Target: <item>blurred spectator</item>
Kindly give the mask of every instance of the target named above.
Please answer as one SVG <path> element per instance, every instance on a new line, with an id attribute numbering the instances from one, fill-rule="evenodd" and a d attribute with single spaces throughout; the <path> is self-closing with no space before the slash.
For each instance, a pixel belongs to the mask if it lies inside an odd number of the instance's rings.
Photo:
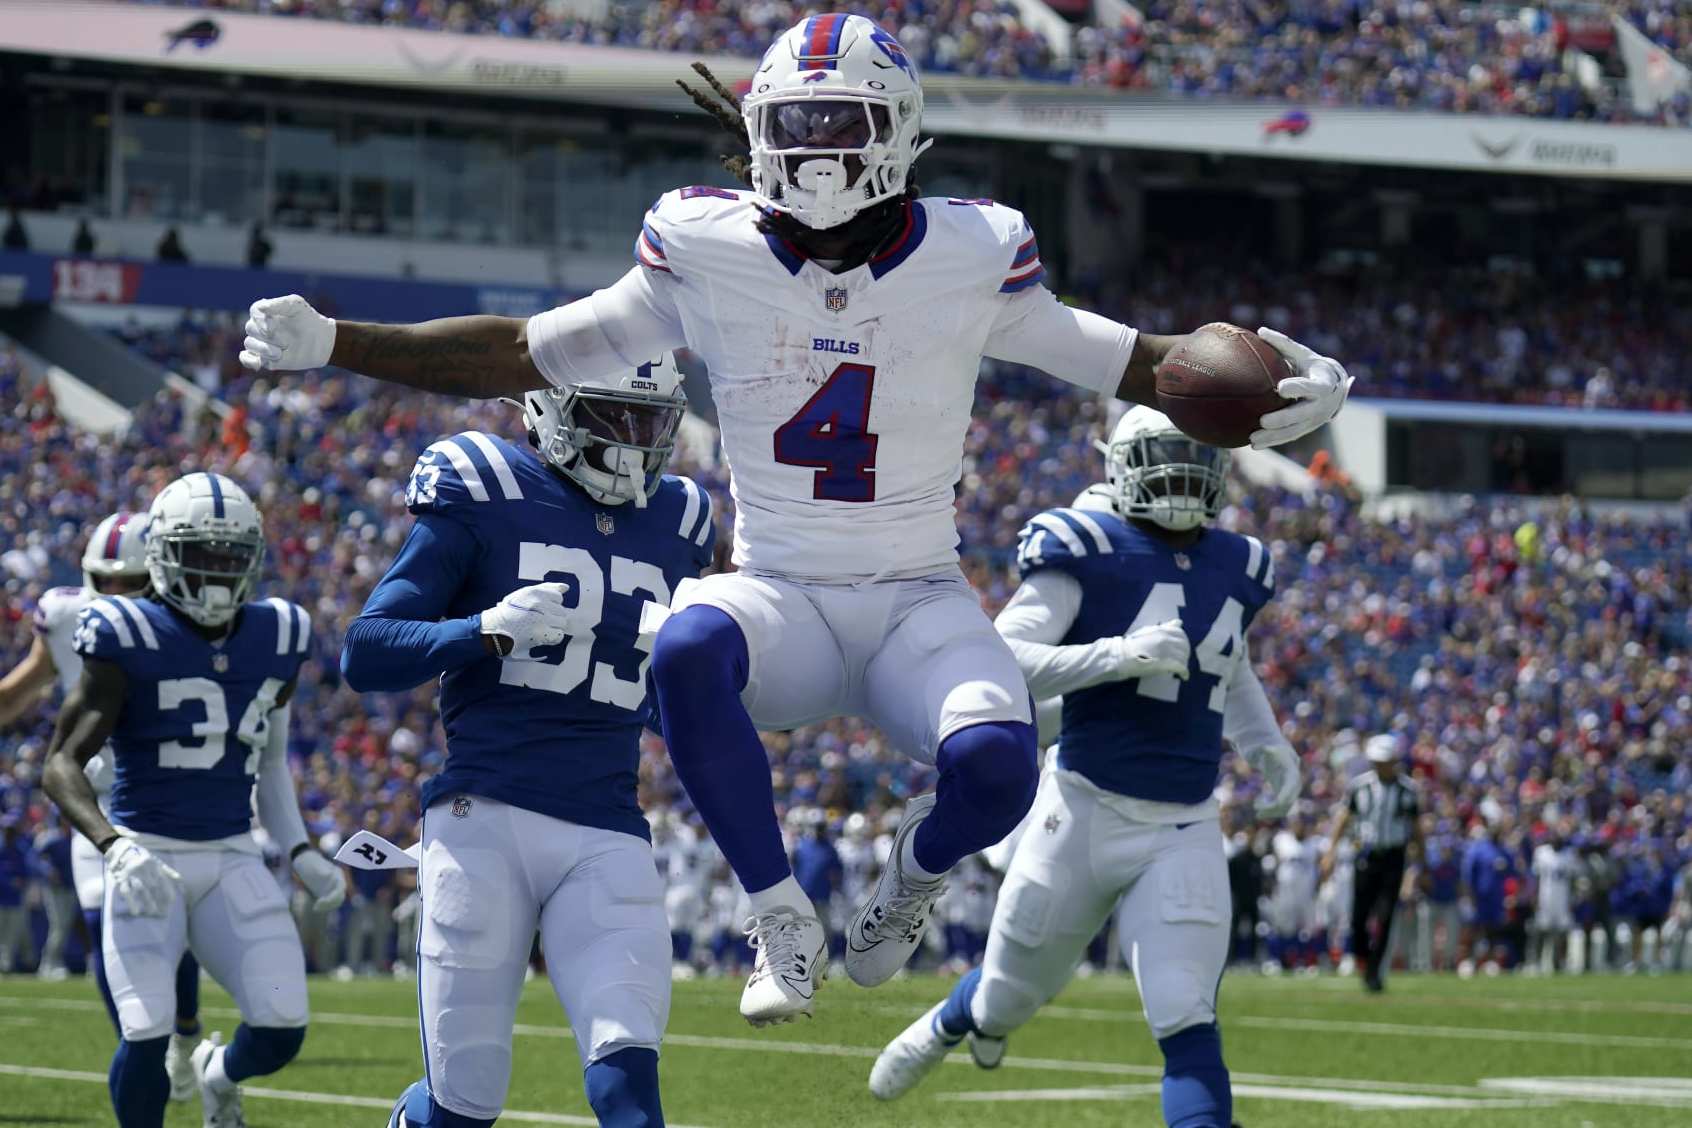
<path id="1" fill-rule="evenodd" d="M 247 266 L 260 269 L 266 268 L 273 252 L 273 245 L 266 236 L 260 223 L 254 222 L 251 228 L 246 255 Z"/>
<path id="2" fill-rule="evenodd" d="M 29 247 L 29 239 L 17 209 L 13 207 L 8 210 L 8 219 L 4 232 L 0 236 L 0 248 L 9 251 L 27 251 Z"/>
<path id="3" fill-rule="evenodd" d="M 71 865 L 71 832 L 60 818 L 44 823 L 33 844 L 42 906 L 47 920 L 47 934 L 42 948 L 38 973 L 43 979 L 63 978 L 66 973 L 64 958 L 66 946 L 78 916 L 78 908 Z"/>
<path id="4" fill-rule="evenodd" d="M 15 810 L 0 815 L 0 974 L 25 970 L 34 962 L 34 945 L 27 912 L 29 891 L 36 864 L 32 850 L 20 824 L 22 818 Z"/>
<path id="5" fill-rule="evenodd" d="M 95 238 L 88 221 L 86 217 L 79 219 L 73 238 L 71 249 L 73 254 L 80 256 L 89 256 L 95 253 Z"/>
<path id="6" fill-rule="evenodd" d="M 167 229 L 156 249 L 156 257 L 160 262 L 181 263 L 189 263 L 189 258 L 181 243 L 177 228 L 173 226 Z"/>

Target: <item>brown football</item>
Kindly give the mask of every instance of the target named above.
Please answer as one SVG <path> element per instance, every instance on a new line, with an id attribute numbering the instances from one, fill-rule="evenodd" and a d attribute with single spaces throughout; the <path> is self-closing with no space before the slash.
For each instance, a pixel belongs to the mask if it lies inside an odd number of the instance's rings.
<path id="1" fill-rule="evenodd" d="M 1213 446 L 1232 448 L 1247 445 L 1262 416 L 1288 404 L 1276 391 L 1279 381 L 1294 374 L 1274 348 L 1255 333 L 1228 323 L 1212 323 L 1199 327 L 1165 357 L 1155 371 L 1157 405 L 1185 434 Z"/>

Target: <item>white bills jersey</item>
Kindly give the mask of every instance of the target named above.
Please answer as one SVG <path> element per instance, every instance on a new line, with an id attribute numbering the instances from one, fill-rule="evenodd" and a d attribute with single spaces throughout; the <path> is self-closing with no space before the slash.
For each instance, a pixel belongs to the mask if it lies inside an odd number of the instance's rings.
<path id="1" fill-rule="evenodd" d="M 758 225 L 764 213 L 751 193 L 696 187 L 667 193 L 650 209 L 634 247 L 638 266 L 614 286 L 528 322 L 530 354 L 545 377 L 559 386 L 636 365 L 666 349 L 688 346 L 707 363 L 736 510 L 733 558 L 739 568 L 800 580 L 906 579 L 955 566 L 958 542 L 953 507 L 980 360 L 983 355 L 1031 365 L 1098 393 L 1117 388 L 1136 337 L 1127 326 L 1064 306 L 1040 284 L 1044 274 L 1034 234 L 1020 212 L 988 201 L 933 198 L 908 202 L 902 229 L 868 263 L 836 273 Z"/>
<path id="2" fill-rule="evenodd" d="M 74 649 L 73 640 L 80 613 L 100 596 L 88 587 L 56 587 L 45 592 L 38 602 L 34 616 L 34 630 L 43 640 L 53 661 L 61 693 L 68 694 L 81 678 L 83 661 Z M 104 750 L 88 760 L 84 770 L 104 807 L 113 783 L 113 772 L 109 753 Z"/>

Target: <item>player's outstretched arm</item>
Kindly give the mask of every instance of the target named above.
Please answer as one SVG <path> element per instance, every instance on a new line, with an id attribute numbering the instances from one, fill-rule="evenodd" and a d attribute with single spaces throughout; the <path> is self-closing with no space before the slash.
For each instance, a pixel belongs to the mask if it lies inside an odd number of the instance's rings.
<path id="1" fill-rule="evenodd" d="M 68 695 L 60 712 L 42 774 L 43 788 L 71 824 L 104 852 L 119 835 L 99 807 L 96 794 L 83 769 L 87 762 L 104 746 L 116 726 L 123 707 L 128 678 L 117 664 L 87 657 L 79 683 Z"/>
<path id="2" fill-rule="evenodd" d="M 42 694 L 51 684 L 56 674 L 56 668 L 49 649 L 41 637 L 37 636 L 23 661 L 0 680 L 0 728 L 8 726 L 39 700 Z"/>
<path id="3" fill-rule="evenodd" d="M 298 294 L 253 302 L 239 361 L 250 370 L 297 371 L 333 365 L 377 379 L 426 391 L 472 398 L 516 397 L 546 382 L 530 358 L 524 319 L 476 315 L 397 325 L 341 321 L 323 316 Z"/>

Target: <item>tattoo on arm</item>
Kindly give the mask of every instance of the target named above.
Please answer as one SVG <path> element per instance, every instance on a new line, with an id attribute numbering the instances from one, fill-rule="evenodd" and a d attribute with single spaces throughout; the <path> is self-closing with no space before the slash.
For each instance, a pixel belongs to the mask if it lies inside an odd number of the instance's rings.
<path id="1" fill-rule="evenodd" d="M 526 338 L 526 322 L 521 319 L 487 316 L 446 318 L 412 325 L 391 325 L 338 321 L 331 364 L 375 378 L 431 392 L 475 398 L 519 395 L 546 382 L 530 359 Z"/>
<path id="2" fill-rule="evenodd" d="M 117 833 L 100 808 L 94 789 L 83 770 L 89 759 L 103 747 L 115 728 L 122 709 L 127 679 L 122 669 L 112 663 L 89 658 L 85 662 L 81 680 L 68 696 L 61 711 L 43 770 L 43 788 L 76 829 L 104 850 Z"/>

